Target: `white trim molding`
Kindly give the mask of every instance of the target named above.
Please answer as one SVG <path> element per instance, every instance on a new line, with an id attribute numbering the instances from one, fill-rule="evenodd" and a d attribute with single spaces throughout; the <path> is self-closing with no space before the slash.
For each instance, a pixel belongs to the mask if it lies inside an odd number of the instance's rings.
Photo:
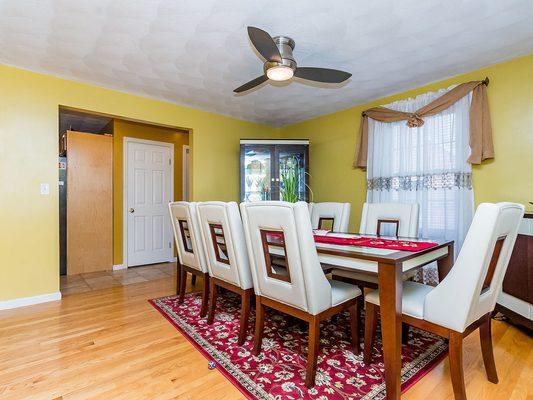
<path id="1" fill-rule="evenodd" d="M 240 144 L 289 144 L 298 145 L 296 144 L 305 145 L 309 145 L 309 139 L 278 139 L 280 140 L 274 139 L 240 139 Z"/>
<path id="2" fill-rule="evenodd" d="M 116 265 L 113 265 L 112 270 L 115 271 L 120 270 L 127 269 L 127 266 L 124 264 L 120 264 Z"/>
<path id="3" fill-rule="evenodd" d="M 0 301 L 0 310 L 6 310 L 11 309 L 44 303 L 48 302 L 61 300 L 62 297 L 61 292 L 58 292 L 39 295 L 35 296 L 19 298 L 8 300 Z"/>

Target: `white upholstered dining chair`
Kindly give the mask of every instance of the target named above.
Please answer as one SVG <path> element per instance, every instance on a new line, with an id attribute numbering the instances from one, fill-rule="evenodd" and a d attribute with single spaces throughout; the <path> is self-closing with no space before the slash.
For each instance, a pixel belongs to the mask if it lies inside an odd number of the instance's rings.
<path id="1" fill-rule="evenodd" d="M 329 281 L 323 273 L 318 257 L 311 228 L 308 207 L 304 202 L 295 203 L 279 202 L 263 202 L 259 203 L 241 203 L 241 210 L 256 296 L 256 318 L 254 352 L 257 356 L 261 350 L 264 321 L 264 307 L 273 308 L 309 322 L 309 339 L 306 377 L 305 382 L 307 387 L 313 387 L 315 378 L 317 358 L 319 348 L 320 322 L 344 310 L 349 310 L 351 315 L 352 349 L 357 352 L 359 347 L 357 310 L 359 297 L 362 293 L 358 287 L 344 282 Z M 272 265 L 273 252 L 277 257 L 284 256 L 286 263 L 286 269 L 276 271 Z"/>
<path id="2" fill-rule="evenodd" d="M 250 311 L 250 300 L 253 293 L 253 282 L 248 257 L 242 221 L 237 203 L 212 201 L 199 203 L 198 210 L 202 235 L 208 263 L 210 278 L 208 323 L 212 324 L 215 316 L 216 300 L 218 291 L 217 287 L 222 287 L 241 296 L 241 306 L 240 327 L 238 339 L 238 344 L 242 345 L 245 341 Z"/>
<path id="3" fill-rule="evenodd" d="M 491 318 L 516 239 L 519 225 L 524 213 L 524 208 L 521 204 L 507 203 L 494 204 L 484 203 L 479 205 L 460 252 L 452 269 L 439 285 L 434 287 L 408 281 L 403 283 L 403 309 L 402 322 L 431 332 L 449 339 L 449 354 L 452 384 L 456 400 L 466 399 L 466 394 L 462 361 L 462 348 L 463 338 L 479 327 L 483 359 L 488 379 L 491 383 L 499 383 L 493 355 L 491 333 Z M 379 308 L 379 289 L 366 295 L 366 309 L 364 359 L 365 363 L 370 362 L 377 315 Z"/>
<path id="4" fill-rule="evenodd" d="M 360 234 L 379 235 L 385 234 L 400 237 L 417 238 L 418 234 L 419 214 L 419 205 L 416 203 L 364 203 L 362 213 L 362 217 L 359 232 Z M 332 272 L 334 279 L 352 281 L 362 287 L 377 288 L 378 281 L 377 274 L 377 265 L 374 271 L 364 272 L 348 271 L 335 268 Z M 409 279 L 415 275 L 416 269 L 404 271 L 403 278 L 405 280 Z M 366 265 L 364 270 L 369 270 Z M 389 228 L 393 228 L 392 233 Z"/>
<path id="5" fill-rule="evenodd" d="M 323 202 L 319 203 L 309 203 L 309 210 L 311 221 L 312 229 L 327 229 L 336 232 L 348 232 L 348 228 L 350 215 L 350 210 L 351 206 L 350 203 L 330 202 Z"/>
<path id="6" fill-rule="evenodd" d="M 209 276 L 207 263 L 202 235 L 200 229 L 197 207 L 197 203 L 191 202 L 180 201 L 169 203 L 169 210 L 180 264 L 179 295 L 179 302 L 183 302 L 184 298 L 187 277 L 187 273 L 191 273 L 194 276 L 201 276 L 203 279 L 203 292 L 200 316 L 204 317 L 207 312 L 209 289 Z"/>
<path id="7" fill-rule="evenodd" d="M 365 202 L 363 206 L 362 215 L 359 233 L 378 235 L 383 235 L 384 225 L 389 224 L 394 225 L 394 232 L 392 236 L 415 238 L 418 236 L 419 216 L 419 207 L 418 203 L 369 203 Z"/>

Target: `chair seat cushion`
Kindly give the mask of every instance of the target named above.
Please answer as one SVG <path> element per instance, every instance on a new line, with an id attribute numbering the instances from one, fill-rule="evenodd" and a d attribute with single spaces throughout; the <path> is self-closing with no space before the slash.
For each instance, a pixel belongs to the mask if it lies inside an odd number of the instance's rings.
<path id="1" fill-rule="evenodd" d="M 424 301 L 427 294 L 434 289 L 433 287 L 419 283 L 408 281 L 403 283 L 402 313 L 418 319 L 424 319 Z M 365 301 L 379 306 L 379 289 L 367 293 L 365 297 Z"/>
<path id="2" fill-rule="evenodd" d="M 335 306 L 359 296 L 362 294 L 361 290 L 355 285 L 339 281 L 329 280 L 331 286 L 332 306 Z"/>
<path id="3" fill-rule="evenodd" d="M 362 272 L 355 271 L 351 271 L 340 269 L 335 269 L 331 272 L 333 276 L 338 276 L 356 280 L 364 282 L 370 282 L 378 285 L 378 278 L 377 274 L 366 273 Z M 402 276 L 402 280 L 408 280 L 415 276 L 417 269 L 411 269 L 404 272 Z"/>

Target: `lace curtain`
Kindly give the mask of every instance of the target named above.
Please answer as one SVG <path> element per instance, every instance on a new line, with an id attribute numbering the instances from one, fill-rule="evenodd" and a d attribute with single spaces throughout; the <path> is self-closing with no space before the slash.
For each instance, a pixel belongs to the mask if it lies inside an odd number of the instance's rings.
<path id="1" fill-rule="evenodd" d="M 474 206 L 471 171 L 471 166 L 467 161 L 471 151 L 469 145 L 469 110 L 472 94 L 470 93 L 439 114 L 425 117 L 423 126 L 411 128 L 403 121 L 388 123 L 369 119 L 368 136 L 367 196 L 367 202 L 418 202 L 420 207 L 419 235 L 425 238 L 455 241 L 455 250 L 457 254 L 462 245 L 474 213 Z M 453 88 L 426 93 L 415 98 L 395 102 L 384 106 L 398 111 L 413 112 L 429 103 Z M 425 283 L 435 284 L 439 281 L 435 263 L 425 267 L 416 278 Z"/>

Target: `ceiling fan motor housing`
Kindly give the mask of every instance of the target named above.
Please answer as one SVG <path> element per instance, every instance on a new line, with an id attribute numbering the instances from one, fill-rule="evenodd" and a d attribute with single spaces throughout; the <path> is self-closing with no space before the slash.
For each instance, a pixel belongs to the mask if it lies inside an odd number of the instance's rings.
<path id="1" fill-rule="evenodd" d="M 268 69 L 273 67 L 280 66 L 285 66 L 290 67 L 293 71 L 296 70 L 297 65 L 293 55 L 293 50 L 295 46 L 295 41 L 291 38 L 284 36 L 277 36 L 272 38 L 273 39 L 281 55 L 282 59 L 281 63 L 273 61 L 266 61 L 264 64 L 264 68 L 265 74 Z"/>

